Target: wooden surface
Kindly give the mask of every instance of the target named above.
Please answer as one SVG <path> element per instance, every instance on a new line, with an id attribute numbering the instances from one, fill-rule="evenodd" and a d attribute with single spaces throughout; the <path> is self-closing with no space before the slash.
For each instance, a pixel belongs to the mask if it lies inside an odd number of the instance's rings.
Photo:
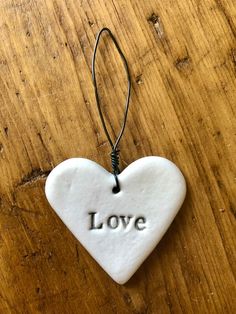
<path id="1" fill-rule="evenodd" d="M 236 4 L 234 0 L 117 1 L 47 0 L 1 0 L 0 5 L 0 155 L 1 187 L 0 234 L 0 313 L 189 313 L 236 313 L 235 286 L 236 255 L 235 218 L 236 173 L 235 164 L 236 148 L 235 144 L 236 128 Z M 170 159 L 180 167 L 186 178 L 188 186 L 187 199 L 171 227 L 159 245 L 127 284 L 121 287 L 112 281 L 73 237 L 47 203 L 44 193 L 45 178 L 52 168 L 66 158 L 82 156 L 94 160 L 110 170 L 110 149 L 98 118 L 91 77 L 91 58 L 96 33 L 102 26 L 108 26 L 115 34 L 129 62 L 132 78 L 132 95 L 127 127 L 120 146 L 122 168 L 138 158 L 149 155 L 159 155 Z M 126 88 L 125 74 L 121 62 L 110 41 L 105 37 L 99 48 L 98 63 L 98 78 L 103 107 L 108 123 L 117 134 L 122 117 Z"/>

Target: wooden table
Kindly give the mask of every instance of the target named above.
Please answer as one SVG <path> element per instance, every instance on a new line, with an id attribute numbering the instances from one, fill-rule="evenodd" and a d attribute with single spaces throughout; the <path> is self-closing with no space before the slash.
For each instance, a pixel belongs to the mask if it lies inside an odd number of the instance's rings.
<path id="1" fill-rule="evenodd" d="M 234 276 L 236 268 L 235 200 L 236 190 L 235 147 L 236 125 L 236 4 L 234 0 L 167 0 L 161 1 L 89 0 L 1 0 L 0 5 L 0 138 L 1 199 L 0 220 L 0 313 L 165 313 L 236 313 L 236 289 Z M 132 78 L 132 95 L 127 127 L 120 144 L 122 169 L 137 158 L 149 155 L 158 155 L 168 158 L 178 165 L 186 177 L 188 188 L 186 201 L 167 233 L 154 251 L 128 283 L 121 286 L 112 281 L 71 234 L 52 210 L 45 198 L 44 189 L 45 178 L 55 165 L 67 158 L 80 156 L 94 160 L 110 170 L 110 148 L 101 126 L 96 107 L 91 76 L 91 60 L 96 33 L 103 26 L 109 27 L 115 34 L 128 60 Z M 115 137 L 120 128 L 126 91 L 126 80 L 122 64 L 110 40 L 105 36 L 99 47 L 97 63 L 99 87 L 103 109 L 110 130 Z"/>

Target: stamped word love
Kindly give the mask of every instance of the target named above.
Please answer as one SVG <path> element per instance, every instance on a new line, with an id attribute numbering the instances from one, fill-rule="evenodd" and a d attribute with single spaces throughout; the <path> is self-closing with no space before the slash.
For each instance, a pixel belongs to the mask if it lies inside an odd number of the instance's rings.
<path id="1" fill-rule="evenodd" d="M 118 215 L 120 216 L 114 215 L 108 216 L 108 217 L 104 222 L 98 221 L 97 217 L 95 217 L 99 214 L 96 212 L 89 212 L 90 219 L 90 223 L 89 230 L 94 230 L 103 229 L 104 224 L 105 225 L 110 229 L 116 229 L 120 226 L 125 230 L 129 226 L 133 226 L 136 230 L 141 231 L 145 229 L 146 227 L 145 222 L 146 224 L 146 218 L 142 216 L 134 217 L 136 216 L 130 215 L 127 216 L 123 215 Z"/>

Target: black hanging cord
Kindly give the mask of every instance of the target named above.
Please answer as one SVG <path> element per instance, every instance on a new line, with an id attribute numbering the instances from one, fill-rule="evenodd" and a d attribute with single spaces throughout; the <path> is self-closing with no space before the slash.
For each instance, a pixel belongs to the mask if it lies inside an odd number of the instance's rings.
<path id="1" fill-rule="evenodd" d="M 109 28 L 103 27 L 97 35 L 94 48 L 92 60 L 92 76 L 94 87 L 96 101 L 102 125 L 108 140 L 111 146 L 112 151 L 111 152 L 111 161 L 112 169 L 115 179 L 117 185 L 113 188 L 113 192 L 116 193 L 120 191 L 120 187 L 118 177 L 119 172 L 120 174 L 119 163 L 119 152 L 118 145 L 120 141 L 124 131 L 126 123 L 129 106 L 131 86 L 131 81 L 130 74 L 127 61 L 116 39 Z M 127 95 L 125 105 L 124 117 L 120 132 L 115 142 L 113 142 L 107 128 L 101 108 L 96 78 L 95 64 L 96 58 L 97 49 L 99 42 L 101 36 L 103 32 L 107 32 L 111 38 L 123 62 L 125 69 L 127 77 Z"/>

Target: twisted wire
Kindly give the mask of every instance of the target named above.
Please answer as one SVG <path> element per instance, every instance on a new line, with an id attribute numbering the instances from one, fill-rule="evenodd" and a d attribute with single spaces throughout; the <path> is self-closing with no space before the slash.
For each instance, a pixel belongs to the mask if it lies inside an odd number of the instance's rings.
<path id="1" fill-rule="evenodd" d="M 113 149 L 111 153 L 110 154 L 111 158 L 111 162 L 113 174 L 118 174 L 120 173 L 119 166 L 119 154 L 120 150 L 118 149 Z"/>
<path id="2" fill-rule="evenodd" d="M 119 172 L 120 174 L 119 163 L 119 150 L 117 147 L 120 141 L 124 131 L 126 124 L 129 106 L 131 87 L 131 81 L 130 74 L 127 61 L 116 39 L 108 27 L 103 27 L 98 33 L 96 37 L 93 54 L 92 61 L 92 76 L 95 94 L 95 97 L 99 114 L 104 131 L 111 146 L 112 150 L 110 155 L 111 157 L 111 161 L 112 171 L 117 185 L 113 188 L 113 192 L 116 193 L 120 191 L 120 187 L 118 177 Z M 116 139 L 114 143 L 113 142 L 107 128 L 101 108 L 96 77 L 95 65 L 97 49 L 100 37 L 103 32 L 107 32 L 111 38 L 123 62 L 127 77 L 127 95 L 126 99 L 125 106 L 124 116 L 120 132 Z"/>

